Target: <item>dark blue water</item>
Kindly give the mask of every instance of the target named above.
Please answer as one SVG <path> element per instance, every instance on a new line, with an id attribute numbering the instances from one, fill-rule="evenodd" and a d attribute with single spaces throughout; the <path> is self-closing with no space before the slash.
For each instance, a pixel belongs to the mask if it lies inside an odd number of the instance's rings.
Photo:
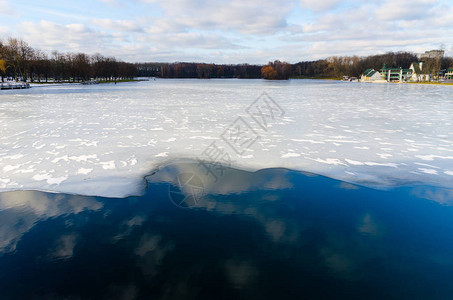
<path id="1" fill-rule="evenodd" d="M 281 169 L 269 169 L 251 173 L 233 169 L 216 182 L 207 183 L 202 174 L 180 171 L 184 168 L 166 167 L 149 177 L 145 195 L 120 199 L 25 191 L 0 193 L 0 299 L 453 299 L 453 221 L 453 190 L 425 186 L 403 187 L 389 191 L 377 191 L 310 174 Z"/>

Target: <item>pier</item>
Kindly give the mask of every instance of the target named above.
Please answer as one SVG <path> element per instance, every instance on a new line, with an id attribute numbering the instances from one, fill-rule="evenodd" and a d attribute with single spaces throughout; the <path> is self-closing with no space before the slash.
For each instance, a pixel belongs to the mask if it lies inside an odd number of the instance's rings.
<path id="1" fill-rule="evenodd" d="M 30 88 L 30 84 L 29 83 L 21 82 L 13 83 L 0 83 L 0 90 L 18 89 L 25 89 Z"/>

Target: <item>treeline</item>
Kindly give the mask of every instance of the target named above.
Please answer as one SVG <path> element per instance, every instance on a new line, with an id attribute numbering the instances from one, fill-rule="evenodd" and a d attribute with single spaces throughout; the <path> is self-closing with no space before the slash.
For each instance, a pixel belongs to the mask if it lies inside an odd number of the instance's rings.
<path id="1" fill-rule="evenodd" d="M 367 68 L 372 68 L 379 71 L 384 65 L 389 68 L 400 68 L 407 69 L 410 67 L 411 63 L 420 61 L 420 59 L 414 53 L 406 52 L 390 52 L 382 55 L 375 55 L 364 57 L 360 57 L 354 56 L 350 57 L 346 56 L 342 57 L 333 56 L 325 60 L 324 64 L 324 68 L 321 72 L 329 77 L 354 76 L 359 77 Z M 425 62 L 423 71 L 430 74 L 435 74 L 452 66 L 453 66 L 453 58 L 449 57 L 443 57 L 441 58 L 425 58 L 421 60 Z"/>
<path id="2" fill-rule="evenodd" d="M 174 78 L 261 78 L 261 65 L 238 64 L 236 65 L 230 64 L 216 64 L 196 63 L 176 62 L 174 63 L 137 63 L 136 65 L 138 77 L 151 77 Z"/>
<path id="3" fill-rule="evenodd" d="M 419 61 L 417 55 L 409 52 L 390 52 L 382 55 L 374 55 L 365 57 L 351 56 L 333 56 L 326 59 L 322 59 L 313 61 L 304 61 L 293 64 L 279 61 L 270 62 L 266 65 L 251 65 L 247 64 L 231 65 L 204 64 L 196 63 L 136 63 L 137 75 L 145 77 L 182 78 L 254 78 L 277 79 L 300 78 L 340 78 L 343 76 L 350 76 L 359 77 L 366 69 L 371 68 L 379 70 L 385 65 L 392 68 L 409 68 L 411 63 Z M 449 57 L 444 57 L 441 59 L 424 59 L 426 71 L 430 73 L 434 73 L 453 66 L 453 58 Z"/>
<path id="4" fill-rule="evenodd" d="M 91 56 L 84 53 L 61 53 L 57 51 L 53 51 L 50 56 L 39 49 L 32 48 L 25 42 L 18 39 L 10 38 L 5 42 L 0 41 L 0 73 L 2 83 L 6 77 L 15 80 L 34 82 L 46 82 L 50 81 L 63 82 L 76 82 L 87 81 L 92 79 L 99 80 L 108 80 L 131 79 L 136 76 L 137 70 L 134 64 L 120 61 L 113 57 L 105 57 L 99 54 L 91 55 Z"/>
<path id="5" fill-rule="evenodd" d="M 384 65 L 389 68 L 400 68 L 408 69 L 412 63 L 420 61 L 416 54 L 408 52 L 387 52 L 389 53 L 378 55 L 373 55 L 364 57 L 352 56 L 334 56 L 324 59 L 313 61 L 307 61 L 296 63 L 291 65 L 291 75 L 288 77 L 313 78 L 340 78 L 344 76 L 358 77 L 367 69 L 372 68 L 379 71 Z M 453 66 L 453 57 L 444 57 L 439 59 L 435 58 L 427 58 L 421 59 L 425 62 L 424 67 L 424 72 L 431 74 L 437 74 L 441 71 Z M 277 62 L 267 64 L 268 68 L 280 63 L 280 68 L 276 69 L 277 73 L 277 79 L 287 78 L 287 70 L 282 71 L 281 62 Z M 265 73 L 262 77 L 266 78 Z"/>

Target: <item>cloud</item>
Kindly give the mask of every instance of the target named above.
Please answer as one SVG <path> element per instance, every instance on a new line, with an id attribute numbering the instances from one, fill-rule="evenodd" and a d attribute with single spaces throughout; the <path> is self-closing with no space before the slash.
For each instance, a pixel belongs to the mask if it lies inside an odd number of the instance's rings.
<path id="1" fill-rule="evenodd" d="M 68 259 L 72 257 L 74 253 L 74 249 L 76 245 L 77 241 L 77 235 L 73 233 L 73 234 L 66 235 L 62 235 L 55 243 L 56 244 L 55 248 L 51 250 L 50 257 L 60 259 Z"/>
<path id="2" fill-rule="evenodd" d="M 130 32 L 144 32 L 143 28 L 136 22 L 129 20 L 121 20 L 101 19 L 94 19 L 92 23 L 103 28 L 108 29 L 119 31 Z"/>
<path id="3" fill-rule="evenodd" d="M 229 280 L 233 287 L 238 289 L 242 289 L 252 283 L 257 277 L 259 272 L 255 266 L 253 261 L 243 261 L 230 259 L 225 262 L 224 265 L 226 276 Z"/>
<path id="4" fill-rule="evenodd" d="M 371 215 L 367 212 L 362 218 L 358 226 L 358 230 L 361 234 L 373 236 L 378 236 L 381 232 L 382 231 L 379 226 L 376 222 L 372 215 Z"/>
<path id="5" fill-rule="evenodd" d="M 393 0 L 385 0 L 376 10 L 375 16 L 376 15 L 377 20 L 392 21 L 410 20 L 423 19 L 430 15 L 430 11 L 438 2 L 438 0 L 401 0 L 397 1 Z"/>
<path id="6" fill-rule="evenodd" d="M 366 55 L 382 53 L 389 51 L 401 51 L 422 52 L 428 49 L 439 47 L 440 44 L 446 44 L 447 50 L 453 37 L 453 32 L 444 16 L 453 11 L 451 5 L 430 0 L 419 0 L 415 3 L 417 7 L 412 10 L 413 2 L 403 1 L 387 1 L 380 4 L 365 3 L 361 4 L 355 4 L 348 8 L 343 8 L 341 13 L 324 13 L 302 25 L 302 32 L 280 37 L 286 42 L 291 42 L 295 45 L 305 45 L 304 52 L 313 58 L 323 58 L 334 55 Z"/>
<path id="7" fill-rule="evenodd" d="M 220 33 L 205 31 L 196 32 L 180 31 L 181 27 L 162 20 L 157 23 L 164 26 L 160 29 L 155 26 L 148 27 L 143 22 L 127 20 L 92 19 L 92 26 L 77 23 L 64 25 L 44 20 L 38 23 L 30 22 L 23 22 L 17 27 L 21 37 L 32 46 L 47 51 L 57 50 L 61 52 L 84 52 L 90 54 L 99 52 L 105 55 L 113 55 L 128 61 L 176 61 L 186 59 L 192 61 L 205 61 L 207 56 L 199 51 L 189 52 L 188 49 L 216 50 L 239 49 L 239 45 L 233 43 Z"/>
<path id="8" fill-rule="evenodd" d="M 158 4 L 163 10 L 163 18 L 167 20 L 173 20 L 181 26 L 181 30 L 187 29 L 224 30 L 228 31 L 232 30 L 240 32 L 244 34 L 267 34 L 274 33 L 280 30 L 284 30 L 287 26 L 286 20 L 293 6 L 293 1 L 289 0 L 285 0 L 278 2 L 258 0 L 245 1 L 239 0 L 221 1 L 223 0 L 198 0 L 194 1 L 186 0 L 171 1 L 157 0 L 149 0 L 143 2 Z"/>
<path id="9" fill-rule="evenodd" d="M 239 47 L 218 34 L 212 34 L 210 33 L 206 34 L 195 32 L 180 32 L 182 33 L 177 33 L 161 35 L 157 36 L 150 35 L 142 37 L 141 41 L 151 43 L 160 47 L 161 48 L 176 48 L 180 47 L 183 48 L 206 49 L 219 49 L 234 48 Z"/>
<path id="10" fill-rule="evenodd" d="M 419 198 L 432 200 L 444 205 L 451 206 L 453 205 L 453 189 L 446 188 L 432 187 L 426 187 L 423 186 L 415 188 L 412 192 L 412 194 Z"/>
<path id="11" fill-rule="evenodd" d="M 7 36 L 9 35 L 9 28 L 5 26 L 0 26 L 0 37 Z"/>
<path id="12" fill-rule="evenodd" d="M 100 51 L 99 48 L 105 48 L 114 41 L 114 37 L 109 34 L 93 30 L 93 29 L 83 24 L 70 24 L 64 25 L 42 20 L 38 23 L 28 22 L 24 22 L 20 24 L 18 29 L 25 41 L 26 41 L 34 47 L 41 48 L 45 50 L 74 51 Z"/>
<path id="13" fill-rule="evenodd" d="M 300 4 L 302 8 L 306 8 L 315 12 L 324 12 L 330 10 L 338 5 L 343 1 L 339 0 L 325 0 L 321 1 L 305 0 L 300 0 Z"/>
<path id="14" fill-rule="evenodd" d="M 66 214 L 77 214 L 87 210 L 94 211 L 101 209 L 104 205 L 93 198 L 73 195 L 49 194 L 41 192 L 31 191 L 18 191 L 14 192 L 0 193 L 0 212 L 2 216 L 2 221 L 0 224 L 0 254 L 7 252 L 14 251 L 17 244 L 25 233 L 35 226 L 39 221 Z M 61 248 L 63 252 L 70 248 Z"/>
<path id="15" fill-rule="evenodd" d="M 101 2 L 111 5 L 116 5 L 120 2 L 117 0 L 100 0 Z"/>
<path id="16" fill-rule="evenodd" d="M 16 10 L 14 10 L 8 2 L 9 1 L 4 0 L 0 0 L 0 15 L 11 16 L 17 16 L 18 14 Z"/>
<path id="17" fill-rule="evenodd" d="M 325 31 L 338 30 L 338 28 L 345 28 L 346 24 L 347 24 L 345 18 L 337 14 L 326 14 L 319 18 L 316 22 L 310 23 L 302 27 L 302 31 L 305 33 L 312 33 L 321 31 Z"/>
<path id="18" fill-rule="evenodd" d="M 292 188 L 293 186 L 287 177 L 288 171 L 283 169 L 275 170 L 271 177 L 263 171 L 254 172 L 254 173 L 233 169 L 228 169 L 224 170 L 224 174 L 217 181 L 210 173 L 206 173 L 206 169 L 203 165 L 196 162 L 187 161 L 189 162 L 168 165 L 156 174 L 147 178 L 151 182 L 162 182 L 173 183 L 175 179 L 175 174 L 194 174 L 201 179 L 206 194 L 226 195 L 231 194 L 238 194 L 263 189 L 272 190 Z M 253 177 L 254 181 L 249 179 Z"/>
<path id="19" fill-rule="evenodd" d="M 137 264 L 142 270 L 145 275 L 154 275 L 158 273 L 158 266 L 161 265 L 166 255 L 174 249 L 174 243 L 170 241 L 165 243 L 160 235 L 153 235 L 145 233 L 141 238 L 137 247 L 135 248 L 134 252 L 137 257 Z"/>
<path id="20" fill-rule="evenodd" d="M 113 242 L 118 242 L 118 241 L 126 238 L 132 233 L 134 228 L 140 226 L 146 221 L 147 217 L 138 215 L 128 220 L 123 222 L 120 226 L 120 229 L 119 233 L 112 238 Z"/>

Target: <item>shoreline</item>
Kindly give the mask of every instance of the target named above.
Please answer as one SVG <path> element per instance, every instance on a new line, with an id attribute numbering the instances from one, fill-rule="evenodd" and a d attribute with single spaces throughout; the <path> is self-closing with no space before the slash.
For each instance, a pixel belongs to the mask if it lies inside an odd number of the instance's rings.
<path id="1" fill-rule="evenodd" d="M 415 84 L 432 85 L 443 85 L 445 86 L 449 85 L 453 85 L 453 82 L 444 82 L 446 83 L 438 82 L 405 82 L 403 83 L 411 84 Z"/>
<path id="2" fill-rule="evenodd" d="M 97 80 L 97 83 L 102 84 L 109 83 L 113 83 L 132 82 L 136 82 L 147 81 L 149 80 L 139 79 L 122 79 L 120 80 Z M 63 81 L 61 82 L 29 82 L 29 84 L 45 85 L 62 84 L 81 84 L 85 82 L 71 82 Z"/>
<path id="3" fill-rule="evenodd" d="M 286 80 L 316 80 L 337 81 L 342 81 L 342 78 L 331 78 L 313 77 L 297 76 L 295 77 L 291 77 Z M 130 82 L 134 82 L 151 81 L 148 79 L 123 79 L 121 80 L 97 80 L 96 82 L 97 84 L 116 83 Z M 396 83 L 411 84 L 434 85 L 439 85 L 448 86 L 453 85 L 453 82 L 397 82 Z M 29 84 L 43 85 L 62 84 L 82 84 L 86 82 L 68 82 L 62 81 L 64 82 L 29 82 Z M 188 79 L 212 79 L 210 78 L 169 78 L 165 77 L 160 79 L 183 79 L 181 80 Z M 250 79 L 248 78 L 216 78 L 219 79 Z M 395 82 L 377 82 L 380 83 L 395 83 Z M 268 80 L 263 78 L 255 78 L 257 79 Z M 365 83 L 377 83 L 375 82 L 362 82 Z M 279 81 L 285 81 L 284 80 L 277 80 Z M 155 78 L 154 76 L 149 78 Z"/>

